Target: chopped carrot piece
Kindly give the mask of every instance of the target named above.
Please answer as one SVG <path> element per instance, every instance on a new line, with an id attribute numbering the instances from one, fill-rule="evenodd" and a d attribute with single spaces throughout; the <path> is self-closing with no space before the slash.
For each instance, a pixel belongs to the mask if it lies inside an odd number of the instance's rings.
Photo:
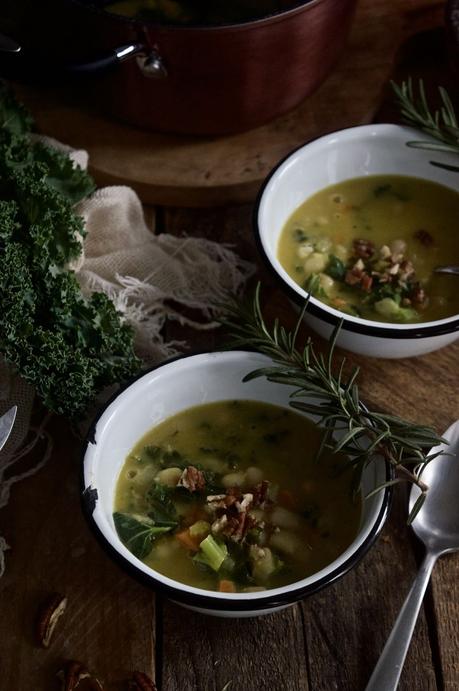
<path id="1" fill-rule="evenodd" d="M 222 592 L 232 593 L 236 592 L 236 588 L 234 583 L 232 581 L 228 580 L 220 580 L 219 585 L 219 591 Z"/>
<path id="2" fill-rule="evenodd" d="M 184 547 L 196 553 L 199 549 L 199 541 L 191 536 L 188 529 L 185 530 L 175 535 L 175 536 Z"/>

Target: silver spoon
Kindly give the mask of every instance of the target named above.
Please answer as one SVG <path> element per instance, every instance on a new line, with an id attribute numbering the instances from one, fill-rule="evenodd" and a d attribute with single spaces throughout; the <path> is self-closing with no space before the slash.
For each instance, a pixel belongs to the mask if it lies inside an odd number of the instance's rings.
<path id="1" fill-rule="evenodd" d="M 439 266 L 434 269 L 434 273 L 441 273 L 446 274 L 459 275 L 459 266 L 451 265 L 449 266 Z"/>
<path id="2" fill-rule="evenodd" d="M 382 653 L 367 686 L 365 691 L 393 691 L 397 688 L 402 669 L 425 592 L 434 565 L 438 557 L 446 553 L 459 550 L 459 419 L 446 432 L 443 436 L 449 442 L 449 446 L 443 445 L 433 448 L 432 452 L 443 451 L 446 455 L 441 455 L 428 464 L 421 477 L 429 487 L 426 500 L 413 522 L 412 526 L 416 534 L 426 547 L 425 557 L 411 589 L 405 601 Z M 413 486 L 410 495 L 409 507 L 411 511 L 420 492 L 417 486 Z"/>

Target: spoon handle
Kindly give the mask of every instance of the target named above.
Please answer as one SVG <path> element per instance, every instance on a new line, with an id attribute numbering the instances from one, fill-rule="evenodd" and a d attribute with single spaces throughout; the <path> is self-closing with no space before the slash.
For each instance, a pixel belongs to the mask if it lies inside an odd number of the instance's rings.
<path id="1" fill-rule="evenodd" d="M 396 690 L 423 599 L 431 574 L 434 565 L 439 555 L 429 552 L 428 551 L 400 612 L 368 684 L 365 691 L 392 691 Z"/>

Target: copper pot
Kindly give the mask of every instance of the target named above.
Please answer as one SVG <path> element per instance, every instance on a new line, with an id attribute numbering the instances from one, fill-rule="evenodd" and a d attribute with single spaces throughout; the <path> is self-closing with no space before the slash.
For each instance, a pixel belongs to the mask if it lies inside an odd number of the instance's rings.
<path id="1" fill-rule="evenodd" d="M 114 62 L 122 62 L 113 69 L 102 71 L 92 89 L 93 95 L 105 111 L 120 119 L 140 127 L 157 131 L 207 135 L 244 131 L 262 124 L 291 109 L 316 89 L 329 73 L 338 57 L 346 39 L 357 0 L 307 0 L 288 10 L 260 19 L 237 24 L 207 27 L 191 26 L 168 26 L 139 21 L 112 14 L 96 7 L 85 0 L 70 0 L 70 12 L 65 21 L 68 31 L 61 34 L 63 48 L 61 52 L 67 63 L 84 60 L 102 51 L 105 57 L 78 65 L 85 72 L 94 66 L 105 67 Z"/>

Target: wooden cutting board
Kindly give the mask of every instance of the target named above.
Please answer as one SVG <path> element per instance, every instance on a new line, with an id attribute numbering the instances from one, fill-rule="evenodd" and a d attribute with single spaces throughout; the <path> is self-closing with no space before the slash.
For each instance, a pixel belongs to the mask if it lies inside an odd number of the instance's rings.
<path id="1" fill-rule="evenodd" d="M 90 156 L 90 169 L 99 186 L 126 184 L 134 188 L 144 203 L 183 206 L 210 206 L 250 201 L 254 199 L 264 178 L 275 165 L 292 150 L 309 140 L 327 132 L 371 121 L 380 103 L 383 88 L 390 74 L 400 46 L 407 37 L 419 31 L 439 25 L 443 19 L 444 0 L 426 0 L 420 8 L 417 0 L 361 0 L 347 47 L 334 71 L 318 91 L 289 113 L 264 126 L 242 134 L 209 138 L 168 135 L 143 131 L 115 121 L 90 109 L 85 103 L 69 105 L 55 92 L 18 87 L 18 94 L 31 109 L 39 130 L 77 148 L 88 149 Z"/>

